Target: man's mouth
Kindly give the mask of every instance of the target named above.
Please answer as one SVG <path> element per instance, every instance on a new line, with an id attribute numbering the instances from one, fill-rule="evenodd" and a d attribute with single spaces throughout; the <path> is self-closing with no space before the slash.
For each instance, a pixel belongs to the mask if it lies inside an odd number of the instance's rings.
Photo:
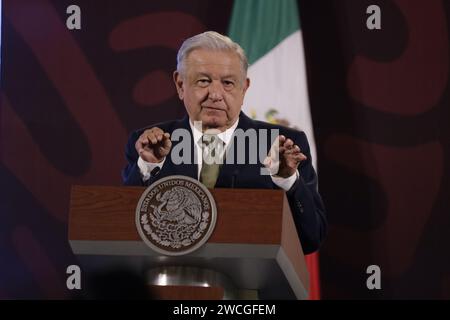
<path id="1" fill-rule="evenodd" d="M 225 111 L 225 109 L 220 107 L 210 106 L 202 106 L 203 109 L 214 110 L 221 111 Z"/>

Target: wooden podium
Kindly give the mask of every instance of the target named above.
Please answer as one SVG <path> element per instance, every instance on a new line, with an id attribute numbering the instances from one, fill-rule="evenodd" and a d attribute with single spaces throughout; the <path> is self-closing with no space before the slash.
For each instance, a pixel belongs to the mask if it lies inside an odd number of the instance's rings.
<path id="1" fill-rule="evenodd" d="M 77 255 L 83 270 L 101 270 L 112 266 L 123 265 L 143 272 L 151 268 L 169 266 L 189 266 L 214 270 L 227 276 L 238 289 L 258 290 L 260 299 L 308 299 L 309 277 L 301 246 L 285 193 L 281 190 L 245 189 L 210 189 L 217 206 L 217 225 L 208 241 L 199 249 L 187 255 L 174 257 L 163 256 L 146 246 L 139 236 L 135 224 L 135 212 L 138 201 L 145 188 L 140 187 L 78 186 L 73 186 L 71 192 L 69 222 L 69 241 L 73 251 Z M 183 291 L 183 286 L 169 287 L 154 287 L 159 298 L 178 299 L 221 299 L 223 294 L 220 288 L 193 288 Z"/>

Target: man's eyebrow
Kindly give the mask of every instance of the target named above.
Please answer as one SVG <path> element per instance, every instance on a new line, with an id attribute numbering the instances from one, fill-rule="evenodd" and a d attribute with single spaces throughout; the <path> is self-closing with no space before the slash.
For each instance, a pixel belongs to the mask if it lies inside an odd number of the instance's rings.
<path id="1" fill-rule="evenodd" d="M 239 77 L 233 74 L 228 74 L 230 75 L 226 75 L 221 78 L 224 79 L 231 79 L 229 78 L 234 79 L 238 79 Z"/>
<path id="2" fill-rule="evenodd" d="M 223 76 L 222 75 L 221 79 L 227 79 L 238 80 L 239 78 L 240 77 L 234 74 L 228 74 Z M 194 76 L 195 78 L 204 77 L 211 78 L 211 77 L 208 73 L 202 72 L 197 72 L 199 73 L 195 73 Z"/>
<path id="3" fill-rule="evenodd" d="M 202 76 L 210 78 L 209 77 L 211 76 L 208 74 L 203 72 L 199 72 L 195 74 L 195 77 L 202 77 Z"/>

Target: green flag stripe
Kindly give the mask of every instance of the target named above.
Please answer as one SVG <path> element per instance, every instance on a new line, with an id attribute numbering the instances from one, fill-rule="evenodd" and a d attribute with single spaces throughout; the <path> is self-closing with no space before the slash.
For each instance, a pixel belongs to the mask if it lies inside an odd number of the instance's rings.
<path id="1" fill-rule="evenodd" d="M 294 32 L 300 29 L 297 5 L 296 0 L 234 0 L 232 15 L 229 27 L 229 37 L 240 44 L 246 52 L 250 64 L 252 64 L 273 48 L 283 40 Z"/>

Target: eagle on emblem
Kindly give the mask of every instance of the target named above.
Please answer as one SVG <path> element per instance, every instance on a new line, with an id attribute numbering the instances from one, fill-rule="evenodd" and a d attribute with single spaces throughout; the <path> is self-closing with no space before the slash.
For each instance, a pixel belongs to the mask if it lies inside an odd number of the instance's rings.
<path id="1" fill-rule="evenodd" d="M 184 187 L 177 186 L 161 194 L 159 192 L 156 196 L 157 201 L 162 202 L 157 207 L 152 205 L 153 209 L 153 214 L 158 221 L 178 222 L 176 223 L 195 224 L 201 221 L 201 217 L 202 207 L 200 201 L 191 190 Z"/>

